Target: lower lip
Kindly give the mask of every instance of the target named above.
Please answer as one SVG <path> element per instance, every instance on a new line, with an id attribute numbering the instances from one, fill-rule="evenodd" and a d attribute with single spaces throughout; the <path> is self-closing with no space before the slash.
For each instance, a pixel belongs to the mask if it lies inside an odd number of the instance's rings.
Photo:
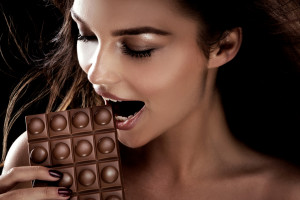
<path id="1" fill-rule="evenodd" d="M 133 128 L 137 123 L 145 108 L 145 105 L 142 109 L 131 118 L 126 120 L 127 121 L 117 121 L 116 119 L 116 128 L 120 130 L 129 130 Z"/>

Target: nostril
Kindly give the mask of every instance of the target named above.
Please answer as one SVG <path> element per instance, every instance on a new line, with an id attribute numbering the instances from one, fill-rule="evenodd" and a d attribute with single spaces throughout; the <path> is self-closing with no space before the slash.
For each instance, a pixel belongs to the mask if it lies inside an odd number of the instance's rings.
<path id="1" fill-rule="evenodd" d="M 97 85 L 99 84 L 93 84 L 93 87 L 97 94 L 98 92 L 99 96 L 101 94 L 107 92 L 109 88 L 108 87 L 107 85 L 103 84 Z"/>
<path id="2" fill-rule="evenodd" d="M 99 85 L 114 84 L 118 83 L 121 80 L 120 75 L 116 70 L 109 69 L 106 67 L 101 66 L 97 66 L 93 65 L 94 66 L 91 66 L 87 74 L 88 76 L 88 80 L 93 84 Z"/>
<path id="3" fill-rule="evenodd" d="M 96 72 L 95 66 L 91 66 L 88 71 L 87 74 L 87 75 L 89 82 L 91 82 L 93 84 L 98 84 L 97 82 L 99 81 L 99 77 L 102 75 L 98 72 Z"/>

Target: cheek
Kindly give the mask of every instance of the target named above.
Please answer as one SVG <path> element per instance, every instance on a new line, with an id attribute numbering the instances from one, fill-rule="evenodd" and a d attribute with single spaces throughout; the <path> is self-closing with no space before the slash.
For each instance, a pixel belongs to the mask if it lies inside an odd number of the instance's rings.
<path id="1" fill-rule="evenodd" d="M 138 90 L 149 98 L 153 99 L 154 96 L 160 96 L 159 99 L 163 96 L 166 98 L 172 98 L 170 95 L 178 96 L 190 90 L 194 87 L 193 91 L 201 87 L 202 77 L 203 76 L 207 61 L 200 51 L 198 51 L 198 46 L 197 49 L 192 49 L 190 44 L 186 49 L 182 50 L 182 44 L 179 49 L 173 46 L 166 50 L 161 55 L 148 65 L 141 68 L 136 68 L 137 72 L 132 71 L 131 75 L 135 74 L 131 80 L 135 80 L 133 83 Z"/>
<path id="2" fill-rule="evenodd" d="M 88 71 L 93 62 L 96 58 L 95 58 L 97 50 L 97 46 L 98 46 L 97 42 L 86 42 L 88 43 L 82 42 L 77 42 L 77 55 L 79 63 L 79 64 L 83 70 L 87 73 L 88 73 Z"/>

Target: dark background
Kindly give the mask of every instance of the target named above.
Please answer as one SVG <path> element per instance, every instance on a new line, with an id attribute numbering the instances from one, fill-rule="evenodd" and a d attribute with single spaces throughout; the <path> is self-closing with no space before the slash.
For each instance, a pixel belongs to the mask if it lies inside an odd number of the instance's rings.
<path id="1" fill-rule="evenodd" d="M 14 88 L 19 82 L 22 77 L 30 69 L 39 65 L 40 61 L 51 48 L 52 43 L 50 41 L 56 34 L 62 21 L 62 17 L 60 12 L 46 0 L 1 0 L 0 3 L 0 84 L 1 89 L 0 108 L 0 119 L 1 135 L 0 139 L 1 145 L 1 155 L 2 151 L 3 131 L 2 131 L 6 110 L 10 95 Z M 44 113 L 45 103 L 47 101 L 43 101 L 38 104 L 33 105 L 18 118 L 9 135 L 8 142 L 8 148 L 19 135 L 25 131 L 25 116 L 31 114 Z M 31 97 L 26 95 L 18 102 L 17 107 L 22 106 L 22 100 Z M 23 53 L 20 52 L 18 46 L 22 49 Z M 30 94 L 30 90 L 29 88 L 28 94 Z M 12 32 L 14 36 L 11 35 Z"/>

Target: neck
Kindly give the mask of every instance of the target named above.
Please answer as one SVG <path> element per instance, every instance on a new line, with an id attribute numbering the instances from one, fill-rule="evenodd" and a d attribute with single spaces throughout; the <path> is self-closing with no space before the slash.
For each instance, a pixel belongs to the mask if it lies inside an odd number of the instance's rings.
<path id="1" fill-rule="evenodd" d="M 243 170 L 243 166 L 253 166 L 253 163 L 249 163 L 249 156 L 257 156 L 233 137 L 228 127 L 218 92 L 214 91 L 211 95 L 200 104 L 189 116 L 186 120 L 182 122 L 143 147 L 139 149 L 140 156 L 137 154 L 135 164 L 131 163 L 137 168 L 141 170 L 144 176 L 148 174 L 152 178 L 156 176 L 159 179 L 161 179 L 162 174 L 169 178 L 166 184 L 173 183 L 187 182 L 187 180 L 202 180 L 206 178 L 218 177 L 230 174 L 232 171 L 237 172 L 239 168 Z M 133 154 L 138 151 L 134 150 Z"/>
<path id="2" fill-rule="evenodd" d="M 183 122 L 144 147 L 145 152 L 147 152 L 147 158 L 151 159 L 154 163 L 158 163 L 158 161 L 169 170 L 172 169 L 175 177 L 179 179 L 184 177 L 187 178 L 191 175 L 194 176 L 193 170 L 199 172 L 206 174 L 211 170 L 213 165 L 218 165 L 217 161 L 221 155 L 223 150 L 229 148 L 231 143 L 232 143 L 229 130 L 227 126 L 218 96 L 216 94 L 209 104 L 204 104 L 197 109 Z"/>

